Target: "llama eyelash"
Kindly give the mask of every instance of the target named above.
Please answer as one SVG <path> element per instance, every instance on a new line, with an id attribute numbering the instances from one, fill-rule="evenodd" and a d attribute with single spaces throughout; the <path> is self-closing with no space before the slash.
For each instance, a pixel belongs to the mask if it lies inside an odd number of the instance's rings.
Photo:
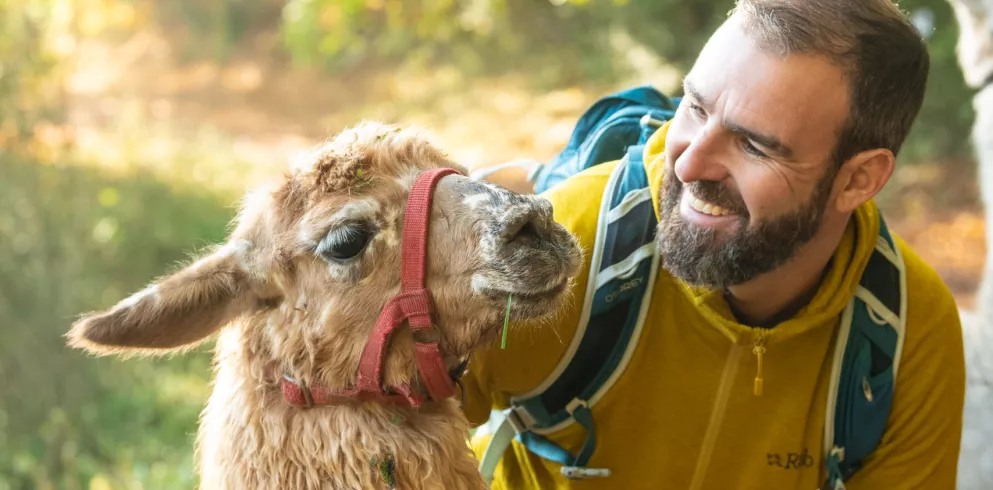
<path id="1" fill-rule="evenodd" d="M 325 235 L 313 250 L 316 255 L 327 264 L 328 273 L 331 279 L 338 282 L 357 282 L 363 275 L 363 268 L 358 266 L 362 263 L 361 256 L 373 253 L 373 240 L 380 230 L 375 225 L 366 221 L 353 222 L 334 228 Z"/>
<path id="2" fill-rule="evenodd" d="M 351 240 L 359 237 L 364 233 L 370 233 L 367 226 L 359 224 L 346 224 L 330 231 L 325 236 L 315 247 L 314 252 L 317 256 L 322 256 L 338 247 L 345 245 Z"/>

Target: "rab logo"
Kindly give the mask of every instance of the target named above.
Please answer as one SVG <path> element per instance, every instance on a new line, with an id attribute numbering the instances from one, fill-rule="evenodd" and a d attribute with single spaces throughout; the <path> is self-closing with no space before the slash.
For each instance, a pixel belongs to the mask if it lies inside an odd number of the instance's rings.
<path id="1" fill-rule="evenodd" d="M 611 292 L 606 295 L 605 300 L 608 303 L 615 301 L 619 295 L 629 290 L 639 286 L 644 282 L 645 278 L 640 276 L 631 280 L 620 285 L 616 290 Z"/>
<path id="2" fill-rule="evenodd" d="M 776 466 L 785 470 L 796 469 L 800 469 L 806 467 L 814 467 L 814 459 L 805 447 L 801 453 L 786 453 L 786 455 L 774 453 L 767 453 L 767 464 L 770 466 Z"/>

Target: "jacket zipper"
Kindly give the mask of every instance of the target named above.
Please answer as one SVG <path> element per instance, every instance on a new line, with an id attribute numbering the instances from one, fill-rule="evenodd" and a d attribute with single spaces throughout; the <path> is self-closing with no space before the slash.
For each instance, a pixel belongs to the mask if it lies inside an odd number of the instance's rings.
<path id="1" fill-rule="evenodd" d="M 748 344 L 744 346 L 736 343 L 731 346 L 719 384 L 717 395 L 694 472 L 690 487 L 691 490 L 699 490 L 703 484 L 717 438 L 726 410 L 731 391 L 742 356 Z M 766 331 L 760 331 L 756 335 L 752 345 L 752 353 L 756 356 L 757 368 L 753 390 L 754 396 L 761 396 L 764 390 L 764 356 L 766 352 Z"/>
<path id="2" fill-rule="evenodd" d="M 761 332 L 757 334 L 752 351 L 756 357 L 757 363 L 757 369 L 756 376 L 754 380 L 754 385 L 753 392 L 755 396 L 762 396 L 764 389 L 763 364 L 764 355 L 766 352 L 766 336 Z"/>
<path id="3" fill-rule="evenodd" d="M 742 355 L 746 347 L 734 343 L 729 351 L 719 385 L 716 400 L 710 417 L 689 490 L 699 490 L 704 481 L 720 427 L 727 408 L 727 404 Z"/>

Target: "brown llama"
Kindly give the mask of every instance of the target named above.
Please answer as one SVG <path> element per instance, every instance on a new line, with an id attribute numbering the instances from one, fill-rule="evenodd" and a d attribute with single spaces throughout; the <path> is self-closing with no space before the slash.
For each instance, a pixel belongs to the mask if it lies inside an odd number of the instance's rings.
<path id="1" fill-rule="evenodd" d="M 465 171 L 415 132 L 365 122 L 320 145 L 272 186 L 247 195 L 228 241 L 194 263 L 160 279 L 106 311 L 80 318 L 67 335 L 71 346 L 100 355 L 153 355 L 186 351 L 216 333 L 213 391 L 201 416 L 196 444 L 197 468 L 202 489 L 485 489 L 468 443 L 468 424 L 460 409 L 457 382 L 474 348 L 499 337 L 511 294 L 511 320 L 533 320 L 551 315 L 567 298 L 569 282 L 580 266 L 580 249 L 572 236 L 552 220 L 551 204 L 539 197 L 521 195 L 465 177 Z"/>

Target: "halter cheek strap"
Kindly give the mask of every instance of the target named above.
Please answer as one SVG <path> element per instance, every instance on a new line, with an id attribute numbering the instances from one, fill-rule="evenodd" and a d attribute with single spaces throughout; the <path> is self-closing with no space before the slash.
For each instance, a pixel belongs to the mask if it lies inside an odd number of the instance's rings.
<path id="1" fill-rule="evenodd" d="M 422 336 L 415 335 L 415 357 L 421 379 L 427 391 L 427 399 L 408 385 L 397 386 L 394 393 L 388 393 L 383 389 L 382 376 L 385 354 L 393 332 L 406 321 L 413 333 L 434 329 L 434 305 L 430 293 L 426 288 L 426 263 L 428 230 L 432 196 L 437 184 L 444 176 L 460 173 L 452 168 L 437 168 L 423 172 L 416 180 L 409 194 L 404 217 L 401 257 L 401 291 L 384 306 L 362 354 L 356 386 L 346 390 L 334 390 L 318 387 L 309 387 L 284 376 L 281 388 L 285 399 L 295 405 L 308 406 L 326 404 L 336 404 L 356 399 L 407 405 L 417 407 L 428 399 L 441 400 L 455 395 L 454 381 L 446 370 L 437 341 L 418 340 Z"/>

